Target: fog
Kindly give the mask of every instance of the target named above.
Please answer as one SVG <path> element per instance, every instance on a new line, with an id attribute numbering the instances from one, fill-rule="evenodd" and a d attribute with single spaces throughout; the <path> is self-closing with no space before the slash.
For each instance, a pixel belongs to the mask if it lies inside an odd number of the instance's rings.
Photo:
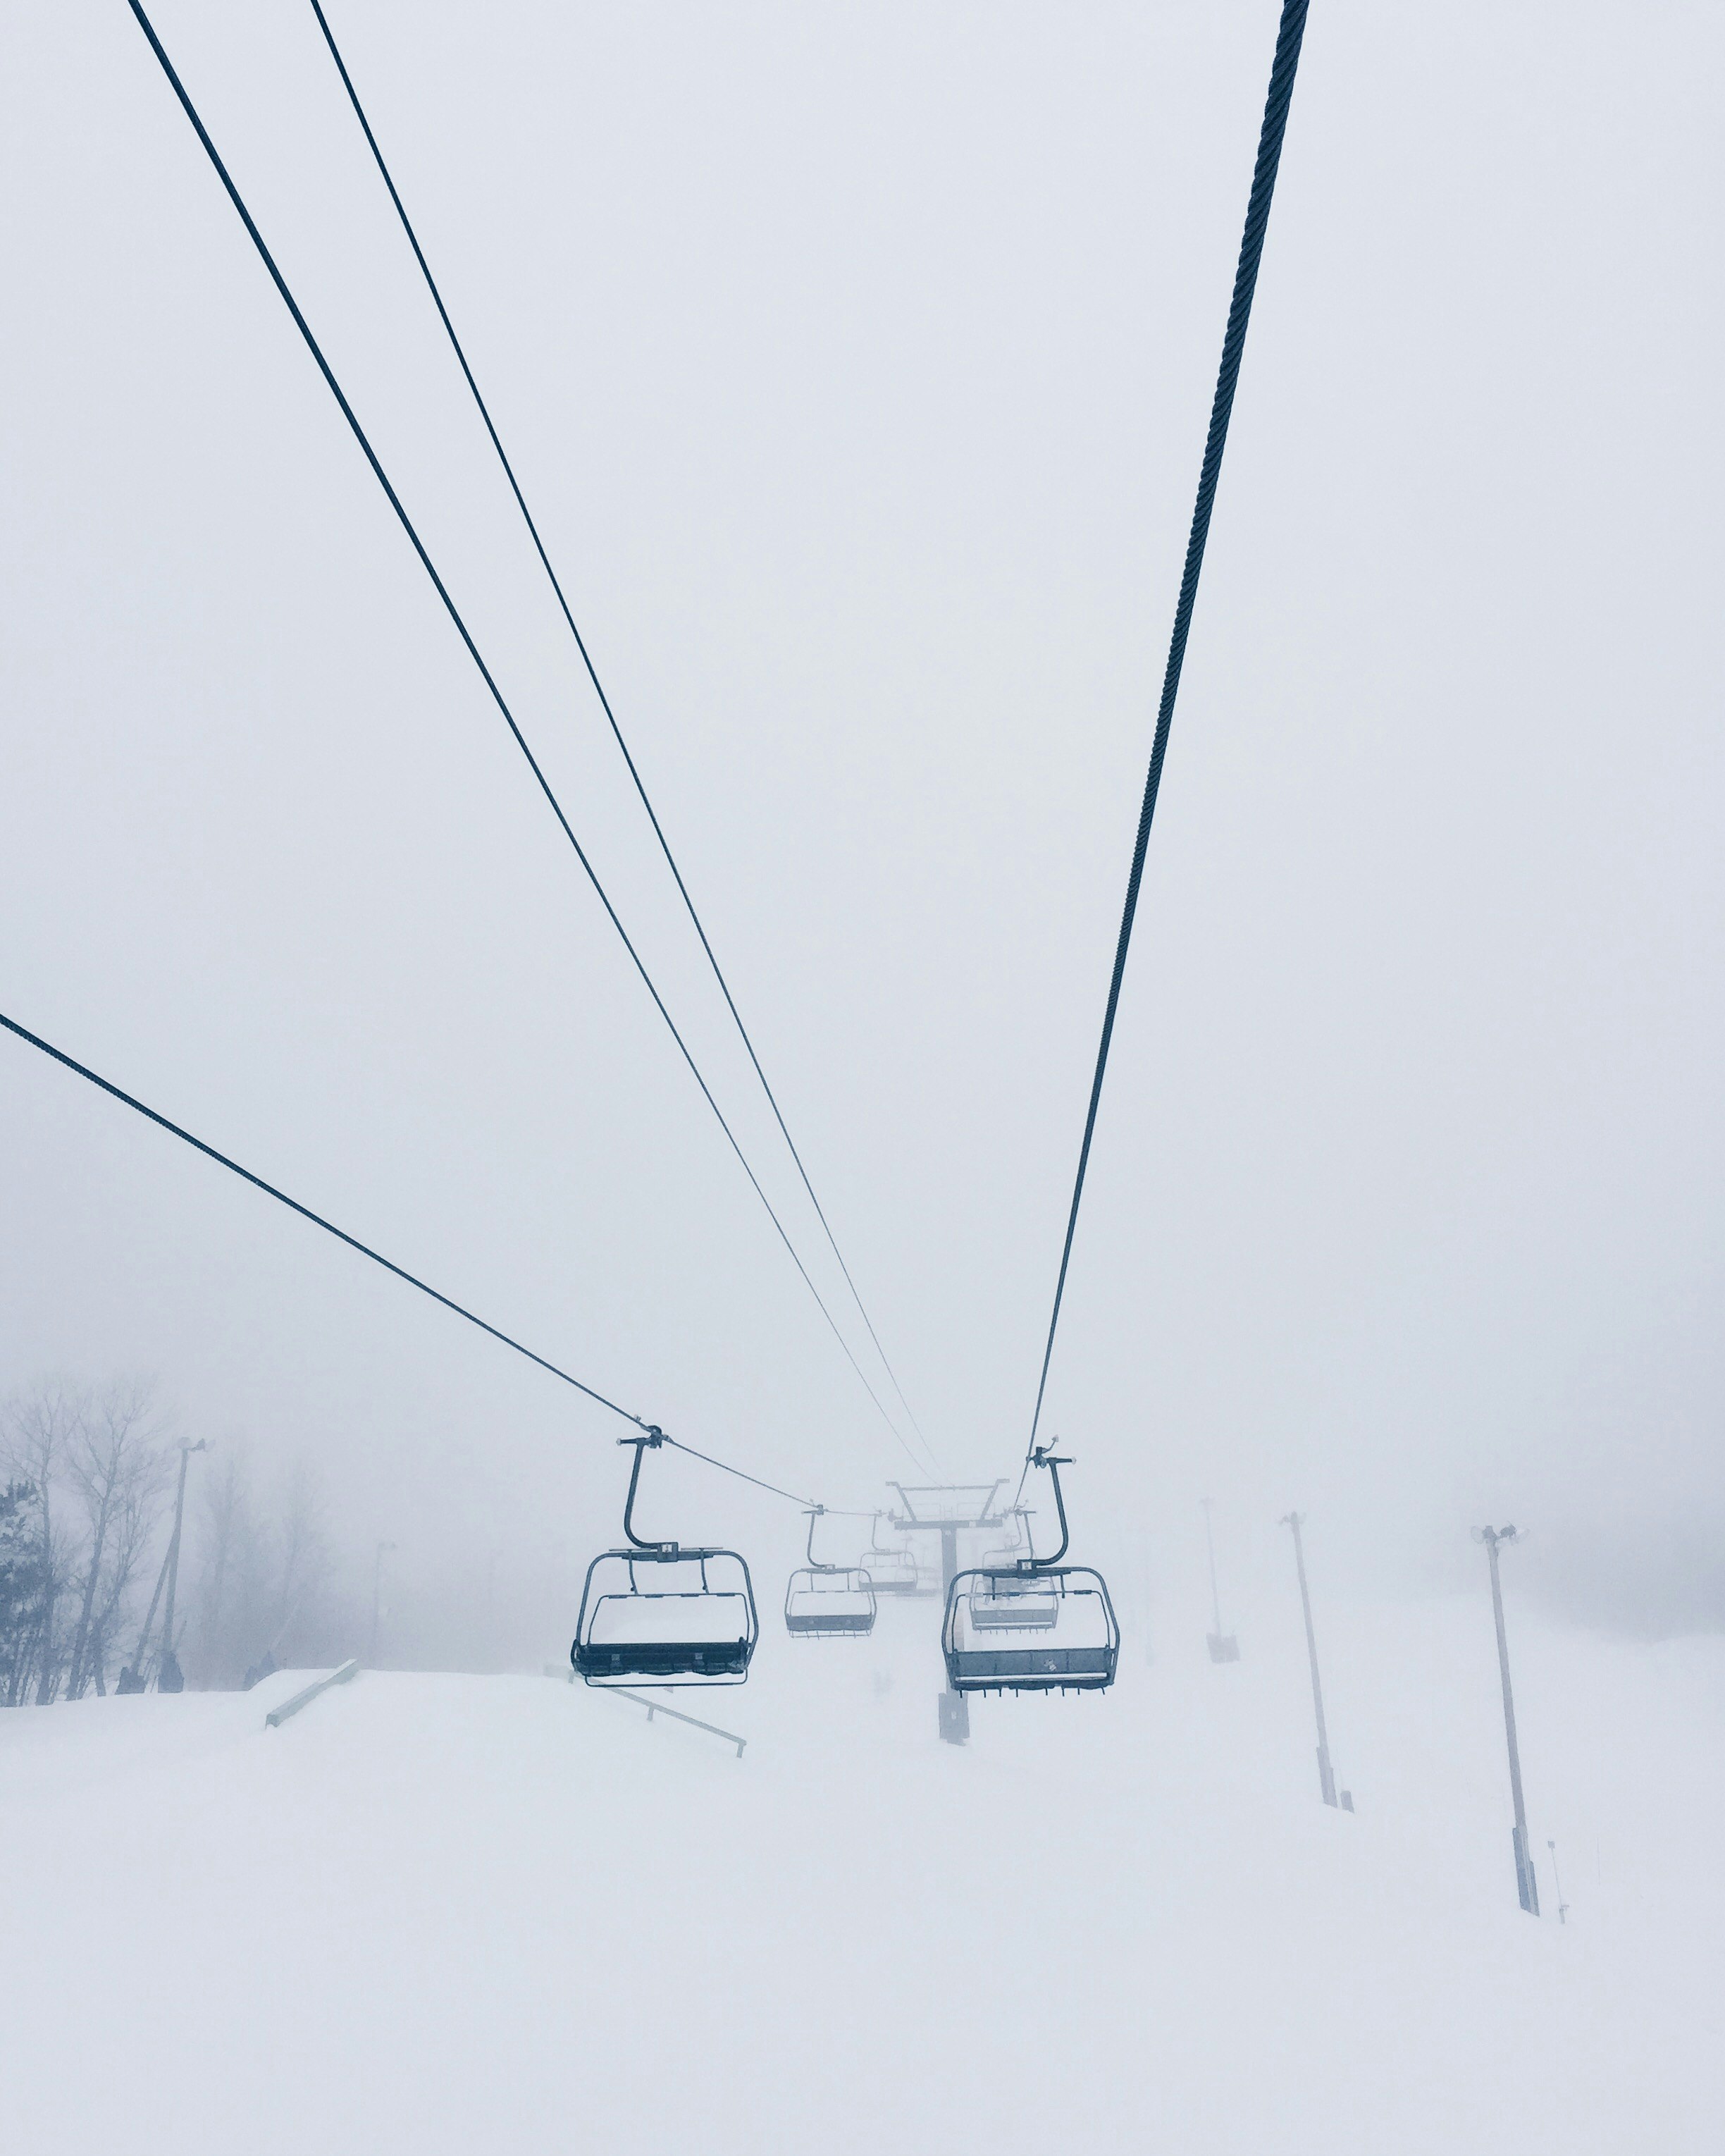
<path id="1" fill-rule="evenodd" d="M 1535 1529 L 1518 1585 L 1588 1622 L 1645 1632 L 1717 1627 L 1721 1531 L 1720 136 L 1717 8 L 1314 9 L 1295 101 L 1056 1352 L 1045 1427 L 1075 1456 L 1069 1491 L 1079 1554 L 1122 1555 L 1142 1582 L 1202 1565 L 1199 1501 L 1264 1537 L 1291 1503 L 1330 1584 L 1363 1594 L 1479 1584 L 1467 1529 L 1512 1518 Z M 602 675 L 870 1312 L 944 1474 L 1015 1476 L 1033 1399 L 1256 135 L 1276 8 L 1254 4 L 554 9 L 362 0 L 332 21 Z M 6 783 L 0 788 L 1 1009 L 547 1356 L 701 1450 L 831 1505 L 868 1507 L 912 1466 L 835 1345 L 630 968 L 126 9 L 15 10 L 3 116 Z M 146 1377 L 179 1432 L 316 1472 L 359 1601 L 387 1540 L 424 1653 L 456 1661 L 554 1650 L 560 1605 L 622 1498 L 621 1424 L 8 1039 L 0 1042 L 0 1389 Z M 706 970 L 307 11 L 165 0 L 151 13 L 237 181 L 804 1261 L 862 1359 L 868 1342 Z M 684 1539 L 735 1537 L 763 1573 L 793 1561 L 795 1511 L 696 1465 L 660 1456 L 642 1517 Z"/>

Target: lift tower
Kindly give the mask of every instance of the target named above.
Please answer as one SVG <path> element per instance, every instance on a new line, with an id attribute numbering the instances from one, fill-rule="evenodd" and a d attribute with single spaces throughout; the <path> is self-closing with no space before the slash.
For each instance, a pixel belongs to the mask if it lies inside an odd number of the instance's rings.
<path id="1" fill-rule="evenodd" d="M 888 1514 L 893 1526 L 901 1532 L 938 1532 L 941 1538 L 942 1613 L 958 1568 L 957 1538 L 960 1533 L 999 1527 L 1007 1516 L 995 1511 L 995 1502 L 1004 1485 L 1004 1479 L 988 1485 L 906 1486 L 893 1481 L 887 1486 L 897 1492 L 901 1509 Z M 968 1698 L 947 1683 L 938 1697 L 939 1734 L 942 1741 L 958 1744 L 968 1741 L 969 1732 Z"/>

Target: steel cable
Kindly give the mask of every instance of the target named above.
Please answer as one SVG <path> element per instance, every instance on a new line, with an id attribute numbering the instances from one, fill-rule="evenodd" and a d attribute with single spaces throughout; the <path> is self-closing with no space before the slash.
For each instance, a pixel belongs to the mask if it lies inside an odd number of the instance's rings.
<path id="1" fill-rule="evenodd" d="M 662 999 L 516 719 L 221 157 L 139 0 L 127 2 L 305 344 L 483 681 L 513 737 L 677 1047 L 829 1327 L 881 1418 L 909 1457 L 914 1453 L 863 1371 L 798 1255 Z"/>
<path id="2" fill-rule="evenodd" d="M 828 1508 L 817 1505 L 814 1501 L 798 1496 L 753 1475 L 697 1450 L 674 1437 L 665 1435 L 664 1442 L 674 1448 L 703 1463 L 806 1509 L 812 1506 L 824 1513 Z"/>
<path id="3" fill-rule="evenodd" d="M 1284 0 L 1256 160 L 1144 791 L 1026 1455 L 1026 1472 L 1034 1449 L 1142 879 L 1227 434 L 1307 12 L 1308 0 Z"/>
<path id="4" fill-rule="evenodd" d="M 814 1502 L 681 1442 L 556 1364 L 173 1121 L 1 1011 L 0 1027 L 130 1109 L 505 1347 L 618 1416 L 706 1465 L 804 1508 Z"/>
<path id="5" fill-rule="evenodd" d="M 320 1 L 309 0 L 314 16 L 548 582 L 718 987 L 818 1219 L 881 1363 L 925 1451 L 929 1445 L 868 1312 L 776 1098 L 620 726 L 454 323 Z"/>

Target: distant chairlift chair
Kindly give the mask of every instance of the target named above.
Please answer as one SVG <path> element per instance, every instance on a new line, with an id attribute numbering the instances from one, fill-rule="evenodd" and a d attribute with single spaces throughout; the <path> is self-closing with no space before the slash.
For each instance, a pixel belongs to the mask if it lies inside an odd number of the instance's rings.
<path id="1" fill-rule="evenodd" d="M 665 1442 L 656 1426 L 640 1436 L 619 1440 L 636 1448 L 623 1519 L 626 1547 L 601 1553 L 587 1570 L 571 1657 L 572 1668 L 589 1686 L 708 1686 L 744 1682 L 758 1637 L 758 1619 L 747 1563 L 733 1550 L 643 1541 L 631 1524 L 644 1452 Z"/>
<path id="2" fill-rule="evenodd" d="M 865 1638 L 872 1632 L 877 1612 L 875 1591 L 870 1571 L 859 1567 L 841 1567 L 817 1561 L 813 1552 L 814 1522 L 825 1508 L 818 1506 L 809 1508 L 808 1563 L 790 1574 L 783 1607 L 787 1631 L 796 1639 Z"/>
<path id="3" fill-rule="evenodd" d="M 942 1645 L 950 1687 L 957 1692 L 1099 1691 L 1112 1684 L 1117 1671 L 1121 1635 L 1106 1582 L 1098 1571 L 1063 1564 L 1070 1538 L 1057 1469 L 1069 1462 L 1040 1447 L 1033 1460 L 1051 1475 L 1061 1533 L 1060 1548 L 1049 1558 L 1035 1558 L 1025 1525 L 1025 1553 L 1007 1565 L 988 1565 L 957 1574 L 948 1592 L 942 1630 Z"/>
<path id="4" fill-rule="evenodd" d="M 1022 1505 L 1015 1505 L 1009 1516 L 1013 1522 L 1013 1540 L 984 1553 L 981 1568 L 985 1570 L 1006 1569 L 1014 1568 L 1021 1558 L 1033 1554 L 1027 1508 Z"/>
<path id="5" fill-rule="evenodd" d="M 972 1576 L 966 1615 L 973 1630 L 1050 1630 L 1058 1623 L 1059 1599 L 1054 1589 L 1040 1584 L 1034 1573 L 1027 1577 L 1018 1570 L 1021 1560 L 1034 1557 L 1027 1511 L 1021 1506 L 1014 1510 L 1014 1541 L 984 1554 L 981 1568 Z"/>
<path id="6" fill-rule="evenodd" d="M 871 1525 L 871 1543 L 862 1559 L 875 1595 L 914 1595 L 922 1591 L 922 1582 L 916 1553 L 906 1544 L 896 1548 L 882 1548 L 878 1541 L 880 1515 L 876 1514 Z"/>

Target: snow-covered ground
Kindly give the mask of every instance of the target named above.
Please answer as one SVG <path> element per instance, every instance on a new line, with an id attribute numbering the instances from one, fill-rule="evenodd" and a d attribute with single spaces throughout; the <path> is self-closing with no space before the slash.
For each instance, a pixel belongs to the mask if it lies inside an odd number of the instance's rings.
<path id="1" fill-rule="evenodd" d="M 9 1858 L 0 1988 L 8 2148 L 101 2151 L 880 2151 L 1058 2144 L 1207 2156 L 1717 2151 L 1725 2136 L 1717 1795 L 1725 1772 L 1725 1641 L 1632 1647 L 1517 1619 L 1515 1640 L 1530 1806 L 1548 1915 L 1535 1922 L 1515 1907 L 1488 1609 L 1481 1599 L 1332 1617 L 1332 1736 L 1354 1817 L 1319 1805 L 1298 1625 L 1245 1626 L 1240 1666 L 1213 1670 L 1201 1640 L 1129 1640 L 1120 1685 L 1106 1697 L 975 1702 L 968 1749 L 936 1742 L 932 1604 L 888 1606 L 870 1642 L 792 1645 L 770 1628 L 749 1686 L 670 1700 L 748 1738 L 747 1757 L 614 1697 L 540 1678 L 363 1673 L 274 1731 L 264 1714 L 305 1681 L 285 1671 L 250 1695 L 113 1699 L 0 1716 L 0 1830 Z M 1546 1842 L 1554 1835 L 1571 1912 L 1559 1927 Z"/>

